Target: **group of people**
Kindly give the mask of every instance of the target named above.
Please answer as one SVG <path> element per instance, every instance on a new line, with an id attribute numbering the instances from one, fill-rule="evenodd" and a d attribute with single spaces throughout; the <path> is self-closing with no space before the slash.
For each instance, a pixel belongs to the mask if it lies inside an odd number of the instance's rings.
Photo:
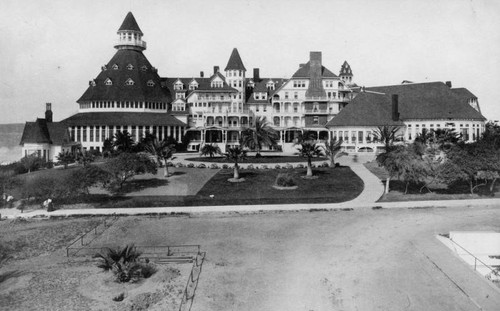
<path id="1" fill-rule="evenodd" d="M 12 208 L 15 207 L 20 210 L 22 214 L 23 213 L 25 205 L 25 200 L 18 200 L 18 204 L 16 203 L 17 206 L 13 206 L 15 201 L 13 196 L 5 193 L 3 193 L 2 198 L 2 207 L 8 208 Z M 52 199 L 49 198 L 46 200 L 41 204 L 42 208 L 43 208 L 50 212 L 50 211 L 54 211 L 54 205 Z"/>

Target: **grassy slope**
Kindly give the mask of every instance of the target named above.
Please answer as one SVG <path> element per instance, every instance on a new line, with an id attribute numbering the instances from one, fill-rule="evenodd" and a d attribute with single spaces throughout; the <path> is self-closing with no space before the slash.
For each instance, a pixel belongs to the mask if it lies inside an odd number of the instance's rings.
<path id="1" fill-rule="evenodd" d="M 241 160 L 240 163 L 252 163 L 256 164 L 263 163 L 290 163 L 307 162 L 307 158 L 296 156 L 265 156 L 257 158 L 254 156 L 248 156 L 245 160 Z M 231 164 L 233 163 L 225 158 L 225 157 L 218 156 L 214 157 L 196 157 L 186 159 L 192 161 L 209 162 L 220 163 L 226 163 Z M 328 161 L 328 159 L 324 157 L 315 157 L 312 161 Z"/>

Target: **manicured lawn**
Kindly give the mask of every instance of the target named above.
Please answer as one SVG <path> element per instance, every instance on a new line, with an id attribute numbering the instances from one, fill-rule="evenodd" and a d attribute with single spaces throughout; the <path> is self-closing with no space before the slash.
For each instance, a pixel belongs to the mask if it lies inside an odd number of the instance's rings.
<path id="1" fill-rule="evenodd" d="M 364 186 L 362 181 L 349 167 L 339 167 L 334 169 L 328 168 L 316 168 L 313 173 L 320 178 L 309 180 L 300 178 L 306 173 L 306 169 L 274 170 L 241 170 L 240 176 L 246 180 L 237 184 L 226 181 L 232 177 L 233 171 L 229 169 L 221 170 L 208 181 L 195 196 L 147 196 L 125 197 L 109 197 L 109 200 L 101 202 L 98 206 L 103 208 L 118 207 L 163 206 L 236 205 L 261 204 L 319 203 L 336 203 L 352 200 L 362 192 Z M 293 175 L 298 186 L 297 190 L 277 190 L 272 187 L 278 174 L 283 172 L 287 172 Z"/>
<path id="2" fill-rule="evenodd" d="M 294 163 L 307 162 L 307 159 L 302 157 L 296 156 L 264 156 L 257 158 L 254 156 L 248 156 L 245 160 L 239 161 L 242 163 L 252 163 L 256 164 L 263 163 Z M 227 163 L 231 164 L 233 163 L 224 157 L 218 156 L 216 157 L 198 157 L 188 158 L 185 160 L 194 161 L 206 162 L 221 163 Z M 328 159 L 324 157 L 313 158 L 313 161 L 328 161 Z"/>

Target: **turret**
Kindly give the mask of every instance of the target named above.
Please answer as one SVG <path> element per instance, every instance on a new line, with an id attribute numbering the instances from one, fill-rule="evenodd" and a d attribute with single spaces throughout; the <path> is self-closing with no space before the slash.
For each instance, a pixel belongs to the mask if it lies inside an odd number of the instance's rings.
<path id="1" fill-rule="evenodd" d="M 353 75 L 350 65 L 349 65 L 346 60 L 341 67 L 340 73 L 339 75 L 342 81 L 347 84 L 351 84 L 352 83 Z"/>
<path id="2" fill-rule="evenodd" d="M 245 100 L 245 75 L 246 69 L 244 66 L 240 56 L 237 49 L 235 47 L 232 52 L 226 67 L 225 68 L 226 77 L 226 81 L 228 85 L 238 90 L 238 96 L 236 100 L 241 103 Z"/>
<path id="3" fill-rule="evenodd" d="M 132 13 L 130 11 L 125 18 L 122 24 L 117 33 L 119 37 L 118 42 L 115 46 L 116 49 L 130 49 L 135 50 L 142 51 L 146 49 L 146 42 L 142 40 L 143 34 L 138 25 Z"/>

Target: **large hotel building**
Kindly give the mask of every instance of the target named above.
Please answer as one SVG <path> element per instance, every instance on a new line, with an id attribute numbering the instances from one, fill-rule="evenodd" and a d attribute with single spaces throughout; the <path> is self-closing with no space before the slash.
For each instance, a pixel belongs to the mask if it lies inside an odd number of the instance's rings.
<path id="1" fill-rule="evenodd" d="M 279 150 L 286 152 L 296 151 L 294 144 L 299 134 L 307 131 L 320 142 L 332 137 L 343 138 L 345 150 L 352 152 L 375 152 L 380 146 L 373 138 L 373 129 L 382 125 L 399 125 L 406 141 L 411 141 L 424 129 L 454 128 L 467 141 L 475 140 L 484 129 L 485 118 L 481 114 L 477 98 L 465 88 L 452 88 L 450 82 L 413 83 L 407 81 L 398 85 L 375 87 L 358 87 L 353 81 L 353 73 L 348 63 L 344 61 L 338 74 L 322 66 L 322 52 L 310 52 L 308 61 L 299 65 L 290 79 L 262 77 L 259 68 L 247 70 L 237 49 L 233 49 L 224 68 L 214 67 L 211 73 L 201 72 L 194 77 L 161 77 L 143 53 L 147 46 L 142 32 L 133 15 L 129 12 L 117 32 L 116 53 L 107 64 L 103 65 L 96 78 L 90 81 L 87 89 L 77 102 L 79 106 L 78 113 L 52 126 L 52 111 L 49 120 L 39 119 L 35 122 L 28 122 L 22 139 L 23 155 L 34 152 L 43 153 L 47 159 L 53 159 L 57 153 L 78 143 L 86 150 L 101 150 L 105 139 L 110 138 L 118 131 L 127 130 L 137 142 L 147 130 L 156 135 L 160 140 L 170 136 L 179 141 L 188 140 L 188 151 L 197 151 L 205 144 L 217 144 L 223 151 L 229 146 L 238 145 L 242 130 L 252 126 L 257 118 L 264 117 L 280 133 Z M 51 137 L 48 128 L 67 127 L 68 131 L 62 137 Z"/>

